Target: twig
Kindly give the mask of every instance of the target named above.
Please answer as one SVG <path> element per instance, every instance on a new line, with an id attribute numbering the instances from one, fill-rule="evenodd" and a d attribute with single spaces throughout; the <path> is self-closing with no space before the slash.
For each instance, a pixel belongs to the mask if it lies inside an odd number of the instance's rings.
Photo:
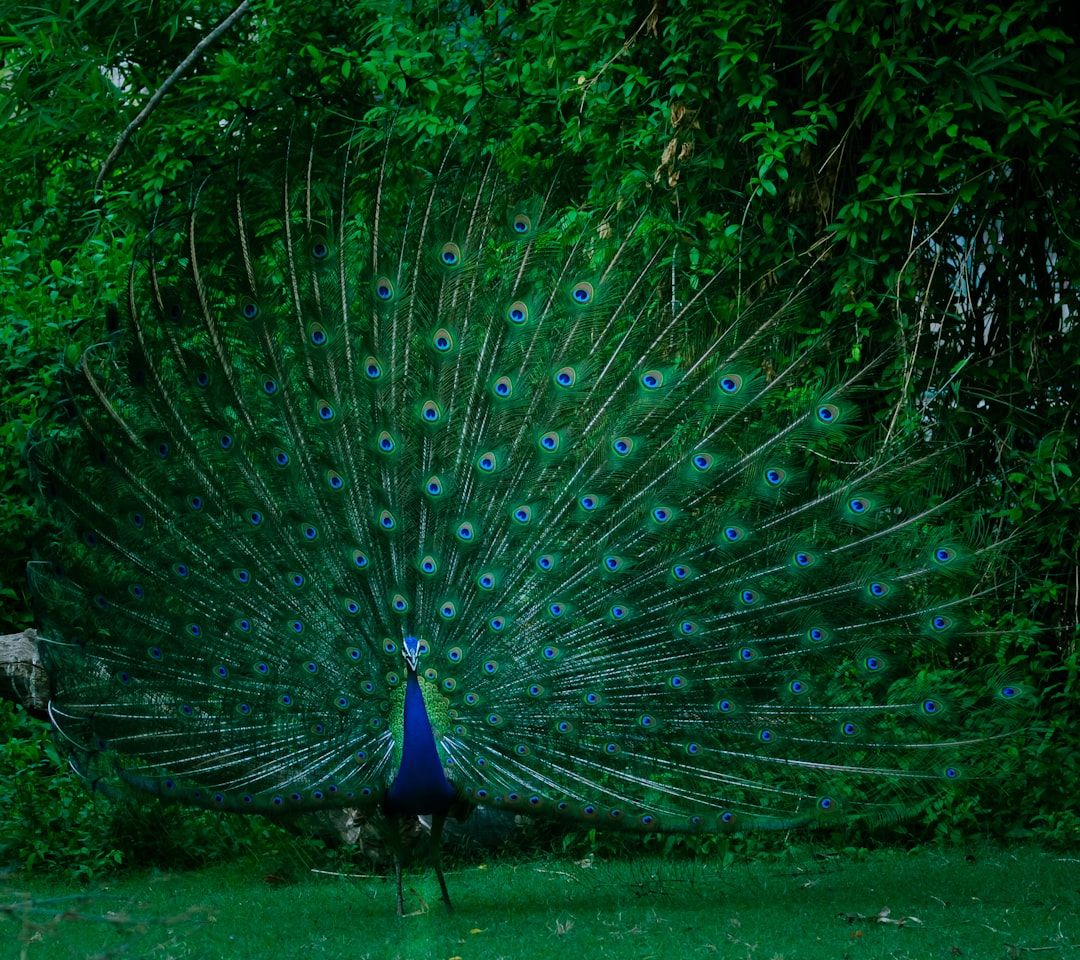
<path id="1" fill-rule="evenodd" d="M 102 165 L 95 182 L 95 191 L 99 188 L 133 133 L 138 129 L 169 90 L 185 73 L 206 48 L 210 45 L 242 15 L 250 5 L 250 0 L 242 0 L 235 10 L 206 36 L 202 39 L 183 61 L 161 85 L 137 116 L 128 125 L 120 135 L 113 149 Z"/>

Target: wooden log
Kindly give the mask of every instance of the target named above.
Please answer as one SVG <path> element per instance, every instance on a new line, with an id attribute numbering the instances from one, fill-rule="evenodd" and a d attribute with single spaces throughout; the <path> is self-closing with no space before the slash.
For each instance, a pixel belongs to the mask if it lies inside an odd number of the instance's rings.
<path id="1" fill-rule="evenodd" d="M 49 676 L 40 658 L 37 631 L 29 627 L 25 632 L 0 636 L 0 699 L 10 700 L 20 704 L 32 715 L 44 720 L 48 719 L 47 707 L 50 696 Z"/>

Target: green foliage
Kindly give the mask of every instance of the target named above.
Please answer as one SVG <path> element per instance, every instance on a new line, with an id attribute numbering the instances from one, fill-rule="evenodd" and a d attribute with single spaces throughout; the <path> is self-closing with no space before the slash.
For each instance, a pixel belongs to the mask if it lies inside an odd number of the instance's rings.
<path id="1" fill-rule="evenodd" d="M 0 702 L 0 864 L 17 864 L 24 872 L 36 875 L 45 871 L 84 882 L 114 872 L 119 866 L 153 866 L 163 869 L 190 869 L 226 859 L 233 860 L 255 853 L 273 860 L 325 860 L 327 855 L 320 840 L 303 840 L 280 825 L 258 817 L 229 816 L 218 812 L 165 804 L 133 796 L 110 798 L 91 792 L 56 750 L 46 725 L 8 704 Z"/>
<path id="2" fill-rule="evenodd" d="M 971 480 L 977 514 L 1014 543 L 1009 567 L 990 571 L 985 615 L 1001 627 L 1000 669 L 1028 674 L 1044 693 L 1044 718 L 998 792 L 980 789 L 923 812 L 927 828 L 949 838 L 982 831 L 988 804 L 1000 829 L 1020 810 L 1033 814 L 1030 829 L 1059 843 L 1075 835 L 1078 786 L 1077 547 L 1080 537 L 1077 398 L 1080 165 L 1077 125 L 1080 80 L 1074 23 L 1063 3 L 1036 0 L 993 5 L 845 0 L 791 6 L 742 2 L 620 5 L 592 2 L 497 5 L 300 2 L 257 4 L 172 86 L 96 189 L 95 178 L 123 128 L 232 5 L 188 0 L 151 13 L 136 0 L 66 1 L 46 8 L 3 3 L 0 159 L 7 175 L 0 189 L 3 388 L 0 404 L 0 633 L 32 623 L 23 566 L 49 534 L 21 454 L 29 436 L 49 434 L 63 412 L 62 370 L 75 364 L 82 348 L 112 333 L 108 307 L 121 302 L 127 262 L 161 202 L 192 189 L 204 168 L 222 162 L 222 130 L 250 117 L 271 128 L 279 116 L 311 115 L 327 132 L 378 145 L 392 126 L 392 163 L 403 172 L 419 151 L 431 159 L 451 136 L 462 164 L 499 145 L 499 163 L 520 178 L 543 185 L 554 171 L 583 205 L 654 211 L 647 228 L 674 233 L 683 288 L 737 258 L 728 292 L 733 304 L 772 295 L 813 267 L 804 336 L 832 341 L 838 366 L 889 351 L 877 374 L 885 402 L 963 440 L 961 471 Z M 95 871 L 115 861 L 101 814 L 49 760 L 49 746 L 23 716 L 7 715 L 3 789 L 16 803 L 7 855 L 30 862 L 85 862 Z M 41 781 L 42 796 L 27 794 L 29 780 Z"/>
<path id="3" fill-rule="evenodd" d="M 88 879 L 121 863 L 123 855 L 108 842 L 108 822 L 92 795 L 81 787 L 49 739 L 46 727 L 6 704 L 0 704 L 0 808 L 0 860 L 19 862 L 26 870 L 57 869 L 74 878 Z"/>

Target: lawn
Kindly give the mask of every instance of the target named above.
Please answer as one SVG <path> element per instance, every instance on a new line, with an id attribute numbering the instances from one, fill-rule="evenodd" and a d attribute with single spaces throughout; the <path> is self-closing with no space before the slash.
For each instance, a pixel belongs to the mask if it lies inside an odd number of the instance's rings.
<path id="1" fill-rule="evenodd" d="M 181 874 L 127 870 L 88 886 L 14 875 L 0 879 L 0 958 L 256 958 L 530 958 L 753 958 L 757 960 L 988 958 L 1030 957 L 1034 960 L 1080 957 L 1080 860 L 1031 848 L 979 848 L 973 851 L 859 852 L 846 854 L 802 846 L 783 856 L 719 867 L 702 861 L 497 860 L 447 870 L 456 913 L 446 915 L 432 874 L 414 869 L 406 877 L 407 917 L 396 918 L 391 878 L 314 872 L 294 864 L 278 868 L 251 859 Z"/>

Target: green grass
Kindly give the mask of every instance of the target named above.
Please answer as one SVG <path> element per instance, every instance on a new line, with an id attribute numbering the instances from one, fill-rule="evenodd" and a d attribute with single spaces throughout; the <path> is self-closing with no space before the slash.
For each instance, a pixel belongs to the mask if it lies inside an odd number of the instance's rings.
<path id="1" fill-rule="evenodd" d="M 1080 956 L 1080 861 L 1036 850 L 985 848 L 972 853 L 888 852 L 826 855 L 801 848 L 784 856 L 723 867 L 692 861 L 582 862 L 550 860 L 499 861 L 450 869 L 448 877 L 457 912 L 445 915 L 432 874 L 416 870 L 406 876 L 409 917 L 395 918 L 393 880 L 377 876 L 358 878 L 315 874 L 297 866 L 275 870 L 253 860 L 177 874 L 124 871 L 89 888 L 13 875 L 0 879 L 0 959 L 95 958 L 380 958 L 563 958 L 752 958 L 758 960 L 989 958 L 1030 957 L 1035 960 Z"/>

